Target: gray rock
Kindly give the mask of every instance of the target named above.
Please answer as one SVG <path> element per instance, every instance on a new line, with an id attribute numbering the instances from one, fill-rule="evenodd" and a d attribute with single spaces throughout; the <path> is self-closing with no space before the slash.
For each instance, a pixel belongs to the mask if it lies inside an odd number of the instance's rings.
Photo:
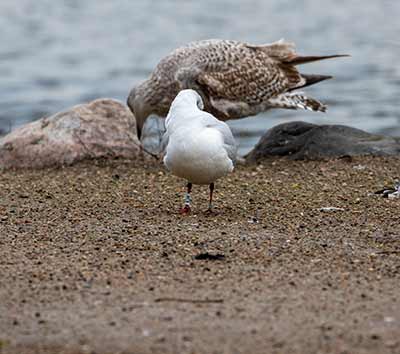
<path id="1" fill-rule="evenodd" d="M 54 166 L 69 165 L 85 159 L 102 158 L 125 158 L 129 159 L 136 158 L 141 153 L 140 146 L 136 133 L 136 125 L 135 118 L 127 107 L 120 102 L 110 99 L 99 99 L 89 103 L 76 106 L 67 111 L 21 126 L 0 139 L 0 168 L 40 168 Z"/>
<path id="2" fill-rule="evenodd" d="M 253 163 L 267 157 L 276 156 L 287 156 L 293 159 L 299 160 L 304 159 L 320 159 L 345 156 L 370 155 L 378 156 L 387 155 L 400 155 L 400 138 L 371 134 L 351 127 L 340 125 L 318 125 L 302 122 L 292 122 L 278 125 L 272 128 L 265 133 L 252 151 L 245 156 L 247 163 Z"/>

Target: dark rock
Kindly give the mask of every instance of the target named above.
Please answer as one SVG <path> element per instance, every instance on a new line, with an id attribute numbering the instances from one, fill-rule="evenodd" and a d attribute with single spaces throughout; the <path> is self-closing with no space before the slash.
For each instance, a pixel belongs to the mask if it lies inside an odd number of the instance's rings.
<path id="1" fill-rule="evenodd" d="M 136 157 L 141 153 L 140 146 L 136 133 L 136 127 L 135 118 L 125 105 L 112 99 L 99 99 L 89 103 L 76 106 L 67 111 L 59 113 L 19 127 L 0 139 L 0 168 L 39 168 L 55 166 L 69 165 L 84 159 L 105 158 L 126 158 L 131 159 Z"/>
<path id="2" fill-rule="evenodd" d="M 265 133 L 252 151 L 245 156 L 247 163 L 253 163 L 267 157 L 276 156 L 288 156 L 293 159 L 299 160 L 304 159 L 320 159 L 345 156 L 372 155 L 376 156 L 389 155 L 400 155 L 400 138 L 371 134 L 355 128 L 341 125 L 318 125 L 302 122 L 292 122 L 278 125 L 272 128 Z"/>

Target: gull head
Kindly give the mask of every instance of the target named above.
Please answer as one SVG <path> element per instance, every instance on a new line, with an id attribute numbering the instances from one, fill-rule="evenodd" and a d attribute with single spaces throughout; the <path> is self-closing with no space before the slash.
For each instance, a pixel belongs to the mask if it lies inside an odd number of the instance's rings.
<path id="1" fill-rule="evenodd" d="M 194 113 L 196 114 L 196 111 L 204 109 L 203 101 L 200 95 L 195 91 L 191 89 L 186 89 L 181 91 L 180 91 L 174 99 L 172 103 L 168 114 L 166 118 L 165 126 L 168 128 L 170 122 L 172 117 L 176 117 L 174 119 L 186 118 Z"/>
<path id="2" fill-rule="evenodd" d="M 152 112 L 151 106 L 147 102 L 145 93 L 142 89 L 141 84 L 131 90 L 127 100 L 127 104 L 130 109 L 134 115 L 136 121 L 137 135 L 140 141 L 141 137 L 143 128 L 145 122 L 148 117 Z"/>
<path id="3" fill-rule="evenodd" d="M 168 126 L 172 118 L 176 119 L 180 117 L 186 117 L 195 113 L 199 110 L 203 111 L 204 107 L 203 100 L 199 94 L 196 91 L 189 89 L 183 90 L 178 93 L 172 102 L 164 125 L 168 128 Z"/>
<path id="4" fill-rule="evenodd" d="M 187 89 L 180 91 L 172 103 L 171 107 L 182 106 L 192 106 L 196 105 L 198 109 L 202 110 L 204 109 L 204 105 L 202 97 L 194 90 L 190 89 Z"/>

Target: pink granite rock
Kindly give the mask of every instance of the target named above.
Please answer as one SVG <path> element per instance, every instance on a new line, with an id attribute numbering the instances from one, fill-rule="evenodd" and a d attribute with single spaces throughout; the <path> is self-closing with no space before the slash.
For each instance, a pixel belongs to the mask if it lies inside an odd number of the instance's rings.
<path id="1" fill-rule="evenodd" d="M 101 158 L 122 158 L 133 159 L 142 154 L 136 132 L 135 118 L 125 105 L 115 100 L 109 99 L 98 99 L 89 103 L 76 106 L 67 111 L 58 113 L 50 117 L 44 118 L 20 127 L 0 139 L 0 168 L 38 168 L 67 165 L 86 159 Z"/>

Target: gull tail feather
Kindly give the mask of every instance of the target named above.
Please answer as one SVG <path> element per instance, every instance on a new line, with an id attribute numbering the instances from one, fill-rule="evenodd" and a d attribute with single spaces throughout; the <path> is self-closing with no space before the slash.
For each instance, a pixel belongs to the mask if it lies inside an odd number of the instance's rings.
<path id="1" fill-rule="evenodd" d="M 338 55 L 318 56 L 301 56 L 297 55 L 293 57 L 290 57 L 285 60 L 284 59 L 284 63 L 292 65 L 299 65 L 317 61 L 335 58 L 344 57 L 348 57 L 351 55 L 343 54 L 338 54 Z"/>
<path id="2" fill-rule="evenodd" d="M 306 81 L 301 81 L 303 82 L 301 85 L 294 87 L 293 88 L 288 91 L 290 91 L 302 88 L 313 85 L 322 81 L 327 80 L 333 78 L 332 76 L 328 75 L 323 75 L 305 74 L 301 74 L 301 77 Z"/>
<path id="3" fill-rule="evenodd" d="M 247 44 L 247 47 L 254 50 L 258 50 L 262 51 L 268 55 L 272 58 L 283 64 L 295 65 L 299 65 L 321 60 L 343 57 L 348 57 L 351 55 L 344 54 L 340 54 L 321 56 L 301 56 L 296 53 L 294 43 L 286 41 L 282 39 L 278 41 L 273 43 L 260 45 L 255 45 Z"/>

